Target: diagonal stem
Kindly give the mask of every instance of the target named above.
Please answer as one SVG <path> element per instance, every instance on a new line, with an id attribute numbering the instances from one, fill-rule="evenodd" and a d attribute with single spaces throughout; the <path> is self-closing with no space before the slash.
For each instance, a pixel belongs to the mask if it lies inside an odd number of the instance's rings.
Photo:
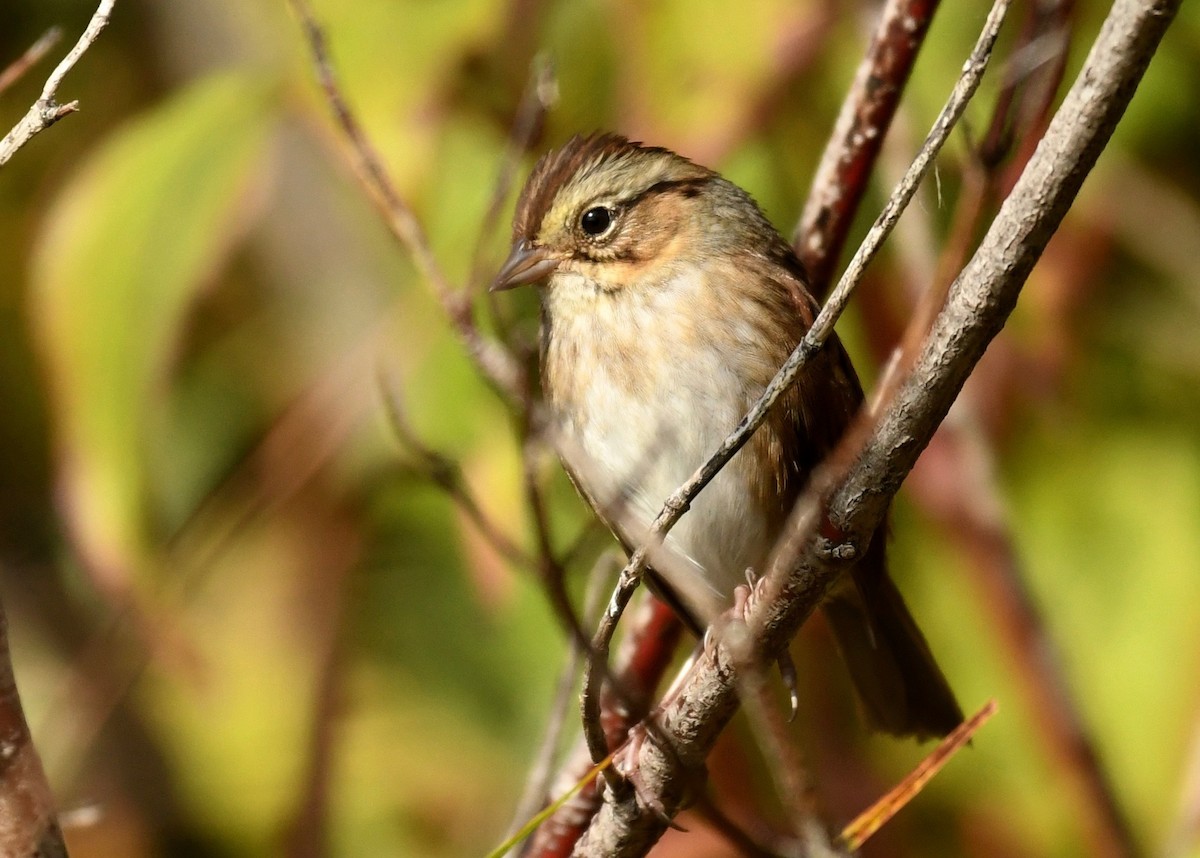
<path id="1" fill-rule="evenodd" d="M 651 551 L 689 508 L 692 501 L 734 456 L 760 426 L 780 396 L 795 382 L 803 368 L 824 346 L 869 265 L 909 202 L 981 81 L 1010 1 L 997 0 L 959 79 L 913 163 L 873 225 L 817 318 L 757 401 L 712 456 L 667 501 L 649 529 L 646 541 L 633 555 L 618 579 L 618 584 L 592 643 L 597 655 L 606 655 L 613 633 L 626 605 L 639 585 Z M 595 727 L 599 720 L 599 695 L 593 692 L 598 688 L 602 665 L 592 662 L 585 680 L 584 719 L 593 760 L 599 762 L 610 753 L 601 730 Z"/>
<path id="2" fill-rule="evenodd" d="M 909 376 L 883 413 L 856 461 L 830 496 L 827 514 L 847 535 L 864 537 L 875 529 L 896 490 L 954 401 L 966 379 L 1011 312 L 1024 283 L 1120 120 L 1181 0 L 1116 0 L 1078 77 L 1030 161 L 968 265 L 957 278 Z M 735 668 L 720 645 L 712 655 L 701 659 L 657 723 L 673 741 L 669 752 L 645 742 L 639 761 L 643 788 L 670 813 L 682 807 L 687 765 L 699 765 L 736 709 Z M 747 624 L 765 655 L 780 650 L 814 609 L 844 564 L 821 550 L 815 539 L 798 535 L 793 544 L 783 546 L 768 581 L 787 573 L 774 597 L 757 602 L 747 611 Z M 635 799 L 607 800 L 575 851 L 578 856 L 643 855 L 664 831 L 665 823 Z"/>

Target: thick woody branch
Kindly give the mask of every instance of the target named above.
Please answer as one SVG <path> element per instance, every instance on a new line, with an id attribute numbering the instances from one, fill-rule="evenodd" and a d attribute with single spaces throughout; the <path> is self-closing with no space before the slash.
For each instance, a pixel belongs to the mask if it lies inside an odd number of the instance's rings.
<path id="1" fill-rule="evenodd" d="M 896 491 L 940 423 L 977 361 L 1012 311 L 1025 280 L 1059 224 L 1123 114 L 1161 38 L 1178 9 L 1180 0 L 1116 0 L 1076 81 L 974 256 L 954 283 L 912 369 L 874 426 L 859 456 L 830 493 L 825 515 L 850 543 L 865 544 Z M 736 708 L 735 668 L 723 644 L 701 660 L 658 720 L 656 733 L 670 737 L 670 751 L 645 742 L 639 758 L 642 792 L 672 814 L 682 807 L 690 770 L 698 769 Z M 783 648 L 815 608 L 845 564 L 810 532 L 800 531 L 778 556 L 797 560 L 769 573 L 766 597 L 755 601 L 747 612 L 747 627 L 765 657 Z M 662 834 L 666 823 L 634 795 L 621 801 L 607 800 L 574 853 L 582 856 L 642 855 Z"/>
<path id="2" fill-rule="evenodd" d="M 58 89 L 66 75 L 95 41 L 108 24 L 115 0 L 102 0 L 77 43 L 49 76 L 40 97 L 26 114 L 0 142 L 0 167 L 8 162 L 15 153 L 36 135 L 71 113 L 78 111 L 79 105 L 76 100 L 61 105 L 57 100 Z"/>
<path id="3" fill-rule="evenodd" d="M 56 816 L 55 803 L 40 760 L 31 738 L 15 682 L 7 634 L 7 619 L 0 607 L 0 856 L 44 856 L 48 858 L 65 858 L 67 852 Z"/>

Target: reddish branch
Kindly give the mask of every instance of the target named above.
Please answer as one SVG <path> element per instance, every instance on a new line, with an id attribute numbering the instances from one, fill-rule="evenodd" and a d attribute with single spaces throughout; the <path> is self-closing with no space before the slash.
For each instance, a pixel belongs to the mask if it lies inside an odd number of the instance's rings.
<path id="1" fill-rule="evenodd" d="M 792 242 L 808 274 L 810 291 L 819 298 L 828 291 L 839 256 L 848 235 L 874 166 L 939 0 L 888 0 L 880 16 L 869 49 L 858 69 L 820 163 Z"/>
<path id="2" fill-rule="evenodd" d="M 630 695 L 648 701 L 670 665 L 682 633 L 682 627 L 672 610 L 656 598 L 646 598 L 643 609 L 630 616 L 630 634 L 622 640 L 613 661 L 612 672 Z M 596 778 L 586 785 L 538 828 L 522 853 L 525 858 L 567 858 L 600 806 L 603 780 Z M 615 747 L 621 743 L 629 730 L 645 716 L 646 710 L 614 705 L 612 695 L 604 695 L 602 725 L 610 746 Z M 593 766 L 588 748 L 580 743 L 565 762 L 547 800 L 564 793 L 586 776 Z"/>
<path id="3" fill-rule="evenodd" d="M 2 93 L 17 81 L 55 46 L 61 37 L 62 32 L 59 27 L 53 27 L 40 37 L 23 55 L 13 62 L 0 73 L 0 93 Z"/>

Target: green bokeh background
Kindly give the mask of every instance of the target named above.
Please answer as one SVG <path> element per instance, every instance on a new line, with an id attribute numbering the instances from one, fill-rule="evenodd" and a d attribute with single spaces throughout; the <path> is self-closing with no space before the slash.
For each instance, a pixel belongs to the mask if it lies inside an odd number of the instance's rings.
<path id="1" fill-rule="evenodd" d="M 356 186 L 284 0 L 119 0 L 111 27 L 67 79 L 60 95 L 83 109 L 33 141 L 0 174 L 0 577 L 24 704 L 65 817 L 73 856 L 480 855 L 501 841 L 539 737 L 567 646 L 537 582 L 495 555 L 445 496 L 415 474 L 380 405 L 382 368 L 423 440 L 456 459 L 489 515 L 523 546 L 534 544 L 522 500 L 520 455 L 506 410 L 475 375 L 423 282 Z M 1194 838 L 1178 840 L 1188 778 L 1200 771 L 1200 147 L 1200 11 L 1185 3 L 1122 124 L 988 360 L 1004 387 L 974 386 L 1003 518 L 1078 705 L 1139 840 L 1150 854 L 1200 855 Z M 684 152 L 746 186 L 785 233 L 790 230 L 862 45 L 867 6 L 843 0 L 734 3 L 450 0 L 325 0 L 315 3 L 348 96 L 455 282 L 467 278 L 519 98 L 536 52 L 553 60 L 560 91 L 537 151 L 580 131 L 609 127 Z M 997 697 L 1002 712 L 894 824 L 866 848 L 869 855 L 1089 855 L 1094 847 L 1075 791 L 1046 746 L 968 555 L 904 492 L 893 522 L 895 572 L 968 709 Z M 862 735 L 824 637 L 813 631 L 802 641 L 801 672 L 814 690 L 795 735 L 815 763 L 822 804 L 838 824 L 918 762 L 920 748 Z M 892 179 L 941 105 L 987 11 L 974 0 L 943 5 L 880 170 Z M 73 40 L 94 8 L 77 0 L 8 0 L 0 12 L 0 66 L 55 23 Z M 904 253 L 886 252 L 841 328 L 868 380 L 881 348 L 870 310 L 900 302 Z M 925 188 L 904 228 L 925 227 L 935 254 L 949 225 L 967 149 L 960 133 L 937 162 L 941 189 Z M 588 517 L 548 462 L 556 538 L 566 546 Z M 697 821 L 659 847 L 659 855 L 733 855 Z M 0 97 L 5 128 L 38 96 L 49 61 Z M 1072 80 L 1106 8 L 1081 3 L 1067 76 Z M 511 194 L 499 226 L 481 239 L 487 267 L 503 259 Z M 986 127 L 996 89 L 994 72 L 966 119 L 973 131 Z M 535 333 L 534 297 L 513 296 L 521 337 Z M 807 51 L 780 95 L 768 99 L 788 59 Z M 303 797 L 323 777 L 329 785 L 317 814 Z M 875 184 L 859 231 L 884 195 Z M 836 740 L 814 727 L 836 720 Z M 570 581 L 580 591 L 587 558 Z"/>

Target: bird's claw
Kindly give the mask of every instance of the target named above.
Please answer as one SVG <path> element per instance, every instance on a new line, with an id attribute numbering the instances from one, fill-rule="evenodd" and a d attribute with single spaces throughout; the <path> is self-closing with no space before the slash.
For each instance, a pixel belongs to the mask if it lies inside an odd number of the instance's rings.
<path id="1" fill-rule="evenodd" d="M 726 616 L 731 620 L 745 623 L 748 613 L 761 595 L 767 579 L 759 575 L 751 568 L 746 568 L 745 573 L 746 583 L 737 585 L 733 593 L 733 604 Z M 780 676 L 788 693 L 790 708 L 789 721 L 793 721 L 798 713 L 799 705 L 799 696 L 796 670 L 789 653 L 784 649 L 777 660 Z M 706 630 L 703 640 L 704 653 L 711 657 L 715 646 L 712 625 Z M 854 546 L 848 546 L 852 552 Z"/>
<path id="2" fill-rule="evenodd" d="M 777 664 L 781 679 L 788 693 L 790 708 L 788 722 L 793 722 L 797 715 L 800 703 L 799 696 L 797 675 L 795 666 L 787 649 L 783 649 L 777 660 Z"/>

